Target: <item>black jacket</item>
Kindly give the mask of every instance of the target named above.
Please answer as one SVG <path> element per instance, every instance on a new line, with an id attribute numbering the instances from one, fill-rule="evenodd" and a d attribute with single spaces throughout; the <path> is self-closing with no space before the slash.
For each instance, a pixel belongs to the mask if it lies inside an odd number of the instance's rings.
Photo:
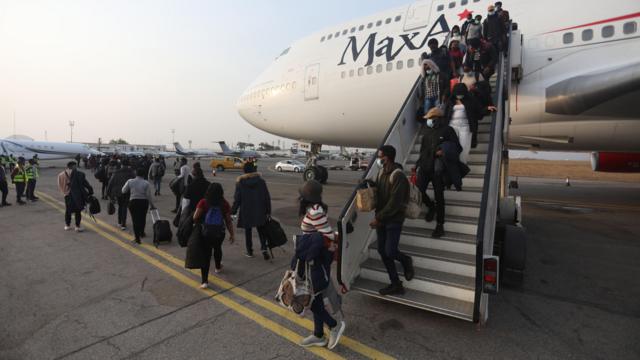
<path id="1" fill-rule="evenodd" d="M 480 49 L 474 49 L 470 47 L 467 49 L 467 53 L 464 62 L 464 66 L 467 66 L 473 68 L 473 58 L 476 51 L 480 51 L 480 64 L 484 67 L 494 68 L 497 63 L 498 59 L 498 53 L 495 47 L 490 43 L 483 41 L 481 44 Z"/>
<path id="2" fill-rule="evenodd" d="M 420 156 L 417 163 L 417 166 L 427 173 L 432 173 L 434 170 L 435 161 L 436 157 L 436 153 L 439 147 L 443 142 L 448 141 L 456 143 L 459 145 L 459 140 L 454 129 L 448 125 L 438 124 L 433 128 L 425 127 L 423 131 L 423 135 L 420 152 Z"/>
<path id="3" fill-rule="evenodd" d="M 232 208 L 232 214 L 236 214 L 239 209 L 238 228 L 262 226 L 266 223 L 267 216 L 271 214 L 271 201 L 269 192 L 266 183 L 261 177 L 259 173 L 248 173 L 238 177 L 234 197 L 234 202 Z"/>
<path id="4" fill-rule="evenodd" d="M 112 176 L 108 183 L 107 190 L 107 194 L 111 200 L 115 200 L 122 195 L 122 189 L 127 180 L 135 178 L 135 173 L 132 168 L 128 167 L 122 167 L 115 172 Z"/>
<path id="5" fill-rule="evenodd" d="M 400 164 L 396 164 L 393 168 L 388 171 L 381 169 L 375 185 L 376 191 L 376 203 L 375 218 L 382 224 L 402 224 L 405 219 L 406 208 L 409 198 L 409 182 Z"/>
<path id="6" fill-rule="evenodd" d="M 86 177 L 84 173 L 75 169 L 71 174 L 69 184 L 70 182 L 70 194 L 72 201 L 73 206 L 73 210 L 79 211 L 84 209 L 86 205 L 89 196 L 93 195 L 93 189 L 86 179 Z"/>
<path id="7" fill-rule="evenodd" d="M 291 269 L 294 270 L 299 260 L 298 273 L 300 276 L 309 275 L 315 293 L 324 290 L 329 285 L 331 264 L 333 259 L 333 254 L 327 248 L 324 243 L 323 237 L 319 232 L 309 234 L 305 234 L 297 239 L 296 244 L 295 254 L 291 262 Z M 306 261 L 310 263 L 310 274 L 304 274 Z"/>
<path id="8" fill-rule="evenodd" d="M 190 211 L 194 211 L 196 207 L 198 202 L 204 198 L 206 191 L 210 184 L 211 183 L 204 178 L 193 178 L 193 179 L 186 188 L 183 195 L 184 198 L 190 200 L 189 207 Z"/>
<path id="9" fill-rule="evenodd" d="M 505 24 L 498 14 L 496 14 L 487 16 L 483 23 L 483 37 L 490 41 L 496 40 L 500 40 L 503 38 L 505 31 Z"/>

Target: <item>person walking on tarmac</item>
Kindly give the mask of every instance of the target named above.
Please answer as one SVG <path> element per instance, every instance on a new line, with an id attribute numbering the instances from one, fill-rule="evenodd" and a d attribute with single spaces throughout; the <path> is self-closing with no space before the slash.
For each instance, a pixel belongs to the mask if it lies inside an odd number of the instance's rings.
<path id="1" fill-rule="evenodd" d="M 36 162 L 33 158 L 28 160 L 28 164 L 25 168 L 26 178 L 27 178 L 26 193 L 26 198 L 33 202 L 40 199 L 35 195 L 35 189 L 37 180 L 39 176 L 38 166 L 37 166 Z"/>
<path id="2" fill-rule="evenodd" d="M 23 157 L 19 157 L 17 161 L 17 165 L 13 169 L 11 173 L 12 182 L 15 184 L 16 190 L 16 196 L 17 200 L 16 202 L 20 205 L 24 205 L 27 203 L 22 200 L 22 197 L 24 194 L 26 186 L 27 177 L 25 169 L 25 160 Z"/>
<path id="3" fill-rule="evenodd" d="M 187 164 L 187 158 L 183 156 L 180 160 L 179 176 L 178 174 L 177 178 L 181 182 L 179 188 L 179 194 L 174 195 L 176 198 L 175 207 L 172 211 L 173 213 L 177 213 L 181 205 L 182 196 L 191 179 L 189 166 Z"/>
<path id="4" fill-rule="evenodd" d="M 145 237 L 146 215 L 149 208 L 155 209 L 151 193 L 151 185 L 148 181 L 143 179 L 146 174 L 145 168 L 140 167 L 136 169 L 136 177 L 127 181 L 122 188 L 122 193 L 130 193 L 129 209 L 131 214 L 135 239 L 134 240 L 137 244 L 141 244 L 141 238 Z"/>
<path id="5" fill-rule="evenodd" d="M 93 189 L 86 179 L 85 174 L 77 169 L 77 163 L 74 161 L 67 163 L 67 168 L 58 175 L 58 188 L 64 197 L 65 203 L 65 225 L 64 230 L 67 231 L 71 230 L 71 215 L 74 214 L 75 218 L 75 232 L 82 232 L 81 221 L 82 217 L 81 212 L 85 208 L 88 198 L 93 195 Z"/>
<path id="6" fill-rule="evenodd" d="M 154 162 L 150 165 L 148 175 L 149 180 L 153 181 L 155 193 L 154 192 L 155 197 L 160 195 L 160 190 L 162 179 L 165 173 L 165 169 L 160 160 L 160 158 L 155 158 Z"/>
<path id="7" fill-rule="evenodd" d="M 267 249 L 266 240 L 266 236 L 264 232 L 264 226 L 270 217 L 271 211 L 271 198 L 265 181 L 255 169 L 252 163 L 245 163 L 243 170 L 245 174 L 237 178 L 232 212 L 235 216 L 239 209 L 238 228 L 243 228 L 245 232 L 246 251 L 245 256 L 253 258 L 252 228 L 256 227 L 260 241 L 262 254 L 265 260 L 270 259 Z"/>
<path id="8" fill-rule="evenodd" d="M 12 205 L 6 201 L 8 194 L 8 185 L 5 168 L 5 160 L 3 156 L 1 159 L 0 157 L 0 191 L 2 194 L 0 205 L 0 207 L 8 206 Z"/>
<path id="9" fill-rule="evenodd" d="M 129 199 L 130 193 L 122 193 L 122 188 L 128 180 L 135 178 L 135 171 L 129 166 L 130 164 L 128 159 L 122 159 L 122 167 L 114 173 L 109 181 L 107 188 L 107 195 L 110 201 L 117 204 L 117 210 L 118 226 L 120 226 L 121 230 L 126 230 L 127 210 L 128 212 Z"/>
<path id="10" fill-rule="evenodd" d="M 191 172 L 191 180 L 184 191 L 181 205 L 182 207 L 182 214 L 189 214 L 196 209 L 197 204 L 204 198 L 210 183 L 205 177 L 200 162 L 193 163 L 193 168 Z"/>
<path id="11" fill-rule="evenodd" d="M 379 290 L 380 295 L 404 294 L 404 288 L 397 272 L 395 261 L 399 261 L 403 267 L 405 280 L 411 281 L 414 276 L 413 258 L 399 251 L 399 243 L 405 216 L 405 210 L 409 200 L 409 182 L 400 165 L 395 162 L 396 150 L 392 145 L 384 145 L 378 151 L 377 166 L 381 168 L 375 185 L 377 201 L 374 220 L 370 223 L 370 227 L 376 230 L 377 238 L 377 250 L 387 270 L 391 284 Z"/>
<path id="12" fill-rule="evenodd" d="M 303 339 L 300 344 L 302 347 L 325 346 L 332 350 L 337 344 L 345 329 L 346 325 L 344 321 L 337 322 L 328 312 L 324 303 L 324 292 L 328 287 L 332 286 L 330 272 L 336 246 L 333 230 L 328 222 L 327 213 L 328 207 L 322 200 L 322 184 L 314 180 L 309 180 L 299 191 L 299 214 L 302 218 L 301 229 L 304 235 L 297 240 L 295 254 L 291 262 L 291 269 L 298 267 L 299 275 L 310 277 L 315 295 L 311 307 L 314 323 L 314 330 L 313 334 Z M 328 343 L 324 336 L 324 327 L 325 323 L 330 330 Z M 307 268 L 305 263 L 309 263 L 310 274 L 300 274 Z"/>

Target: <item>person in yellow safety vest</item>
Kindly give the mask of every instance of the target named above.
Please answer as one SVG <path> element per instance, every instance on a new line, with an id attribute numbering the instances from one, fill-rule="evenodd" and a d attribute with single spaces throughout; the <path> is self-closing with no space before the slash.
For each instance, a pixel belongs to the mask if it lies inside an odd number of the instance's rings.
<path id="1" fill-rule="evenodd" d="M 26 177 L 27 181 L 26 190 L 26 198 L 33 202 L 38 200 L 39 198 L 35 196 L 35 192 L 36 182 L 39 176 L 38 168 L 34 159 L 29 159 L 27 166 L 25 168 Z"/>
<path id="2" fill-rule="evenodd" d="M 22 199 L 25 190 L 26 184 L 26 173 L 24 168 L 25 166 L 25 160 L 23 157 L 19 157 L 17 161 L 17 166 L 12 170 L 11 174 L 11 178 L 16 187 L 16 192 L 17 202 L 20 206 L 26 204 Z"/>
<path id="3" fill-rule="evenodd" d="M 9 154 L 8 161 L 9 167 L 9 171 L 12 172 L 13 172 L 15 165 L 17 161 L 13 155 L 14 154 Z"/>

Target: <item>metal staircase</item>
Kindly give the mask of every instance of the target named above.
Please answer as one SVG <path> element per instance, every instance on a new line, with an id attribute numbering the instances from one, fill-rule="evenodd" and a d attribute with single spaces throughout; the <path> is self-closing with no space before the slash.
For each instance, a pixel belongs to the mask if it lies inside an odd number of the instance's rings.
<path id="1" fill-rule="evenodd" d="M 501 55 L 496 75 L 492 79 L 494 102 L 498 108 L 497 112 L 484 118 L 479 125 L 478 146 L 471 151 L 469 166 L 472 172 L 464 178 L 462 191 L 445 190 L 445 227 L 446 235 L 438 239 L 431 238 L 431 231 L 436 225 L 435 221 L 428 223 L 423 218 L 405 221 L 400 241 L 400 250 L 413 258 L 415 275 L 412 281 L 403 281 L 406 293 L 398 296 L 381 296 L 377 291 L 390 283 L 387 272 L 377 252 L 376 233 L 367 226 L 375 214 L 358 212 L 355 206 L 355 190 L 342 212 L 337 225 L 341 234 L 340 259 L 338 266 L 338 281 L 349 289 L 386 300 L 474 322 L 487 320 L 488 297 L 483 291 L 483 258 L 493 253 L 493 238 L 497 216 L 500 193 L 501 164 L 504 146 L 503 137 L 508 116 L 504 111 L 508 108 L 504 94 L 510 80 L 509 59 Z M 405 171 L 408 175 L 419 157 L 421 138 L 415 116 L 418 107 L 416 93 L 419 79 L 417 80 L 382 143 L 393 145 L 397 151 L 396 161 L 404 166 Z M 378 169 L 371 165 L 362 179 L 374 179 L 377 175 Z M 398 270 L 402 279 L 402 266 L 398 265 Z M 429 196 L 433 194 L 430 187 Z"/>

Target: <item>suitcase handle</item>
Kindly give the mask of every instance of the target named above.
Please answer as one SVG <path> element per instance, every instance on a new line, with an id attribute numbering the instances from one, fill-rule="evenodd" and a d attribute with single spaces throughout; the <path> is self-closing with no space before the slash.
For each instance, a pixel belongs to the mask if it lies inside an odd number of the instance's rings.
<path id="1" fill-rule="evenodd" d="M 157 209 L 153 209 L 149 211 L 151 216 L 152 222 L 154 223 L 162 219 L 160 217 L 159 210 Z"/>

